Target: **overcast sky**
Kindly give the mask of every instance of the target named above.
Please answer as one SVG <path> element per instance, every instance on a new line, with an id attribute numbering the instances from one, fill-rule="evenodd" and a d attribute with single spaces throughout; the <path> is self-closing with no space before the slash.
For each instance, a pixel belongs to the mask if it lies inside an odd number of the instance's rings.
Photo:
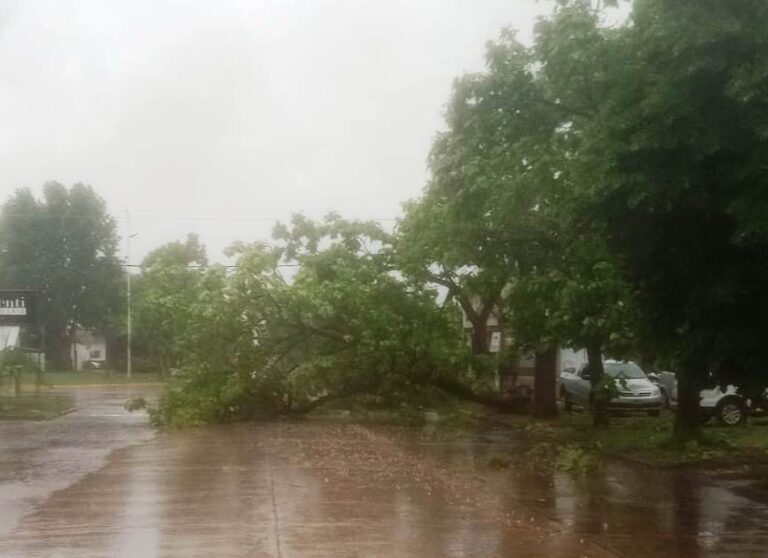
<path id="1" fill-rule="evenodd" d="M 401 202 L 419 195 L 427 176 L 425 161 L 433 136 L 440 128 L 453 77 L 483 68 L 484 44 L 507 25 L 519 29 L 524 39 L 547 4 L 533 0 L 49 0 L 0 0 L 0 201 L 23 185 L 38 189 L 46 180 L 89 183 L 104 197 L 124 236 L 127 211 L 131 216 L 133 262 L 155 246 L 197 231 L 215 261 L 233 240 L 267 239 L 275 219 L 285 220 L 295 211 L 318 217 L 333 209 L 348 217 L 390 219 L 399 215 Z"/>

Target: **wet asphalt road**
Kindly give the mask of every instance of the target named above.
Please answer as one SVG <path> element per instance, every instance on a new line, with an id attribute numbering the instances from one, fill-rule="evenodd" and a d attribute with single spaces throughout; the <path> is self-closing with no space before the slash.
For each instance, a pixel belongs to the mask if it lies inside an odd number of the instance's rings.
<path id="1" fill-rule="evenodd" d="M 488 469 L 489 458 L 519 446 L 506 430 L 456 436 L 433 431 L 321 422 L 223 426 L 156 434 L 146 425 L 146 415 L 125 413 L 121 404 L 135 388 L 81 389 L 74 395 L 79 411 L 46 423 L 0 422 L 0 507 L 0 556 L 6 557 L 189 557 L 278 557 L 640 556 L 764 556 L 768 537 L 768 507 L 738 495 L 739 481 L 717 481 L 698 474 L 642 470 L 612 463 L 600 477 L 575 479 L 564 473 L 534 474 Z"/>
<path id="2" fill-rule="evenodd" d="M 74 411 L 54 420 L 46 421 L 0 421 L 0 537 L 6 536 L 24 514 L 43 502 L 54 491 L 66 488 L 80 480 L 86 475 L 104 466 L 113 450 L 149 440 L 155 433 L 148 427 L 146 413 L 130 414 L 123 409 L 123 404 L 132 393 L 143 393 L 151 397 L 157 391 L 156 387 L 139 386 L 139 387 L 60 389 L 44 391 L 46 397 L 62 398 Z"/>

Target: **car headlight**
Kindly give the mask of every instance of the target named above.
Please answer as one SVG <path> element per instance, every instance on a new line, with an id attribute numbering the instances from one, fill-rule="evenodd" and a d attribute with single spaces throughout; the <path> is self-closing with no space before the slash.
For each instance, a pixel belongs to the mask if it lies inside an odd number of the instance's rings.
<path id="1" fill-rule="evenodd" d="M 654 386 L 652 390 L 653 397 L 654 396 L 658 396 L 660 395 L 660 391 L 659 388 Z"/>

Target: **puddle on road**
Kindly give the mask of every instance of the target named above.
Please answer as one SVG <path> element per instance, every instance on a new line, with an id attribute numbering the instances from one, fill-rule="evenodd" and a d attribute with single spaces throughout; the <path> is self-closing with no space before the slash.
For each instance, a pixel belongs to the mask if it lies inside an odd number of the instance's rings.
<path id="1" fill-rule="evenodd" d="M 528 468 L 513 465 L 504 471 L 488 472 L 487 463 L 499 453 L 497 442 L 505 437 L 514 448 L 516 432 L 499 429 L 468 440 L 461 440 L 437 451 L 439 455 L 484 468 L 492 490 L 505 494 L 508 507 L 523 504 L 555 521 L 567 531 L 590 537 L 619 554 L 627 556 L 674 556 L 695 557 L 728 555 L 733 556 L 765 556 L 768 542 L 768 507 L 764 499 L 756 500 L 740 495 L 746 493 L 744 480 L 718 478 L 696 470 L 668 470 L 638 467 L 617 461 L 609 461 L 598 471 L 579 475 L 543 468 L 533 471 Z M 433 451 L 428 444 L 424 451 Z"/>
<path id="2" fill-rule="evenodd" d="M 43 504 L 52 493 L 72 485 L 90 473 L 98 470 L 107 463 L 107 458 L 113 450 L 151 439 L 154 435 L 145 414 L 130 414 L 123 409 L 123 403 L 132 393 L 133 389 L 105 387 L 85 390 L 64 390 L 50 389 L 24 391 L 21 398 L 32 398 L 29 405 L 38 406 L 41 399 L 46 405 L 55 400 L 58 405 L 76 410 L 51 420 L 0 420 L 0 505 L 3 511 L 0 515 L 0 539 L 12 531 L 24 514 Z M 146 397 L 153 397 L 157 389 L 145 388 Z M 113 415 L 106 419 L 99 414 Z"/>

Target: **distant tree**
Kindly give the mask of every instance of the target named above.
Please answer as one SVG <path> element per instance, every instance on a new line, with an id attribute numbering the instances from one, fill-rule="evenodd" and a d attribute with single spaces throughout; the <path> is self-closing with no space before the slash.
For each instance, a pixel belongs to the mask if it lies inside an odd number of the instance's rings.
<path id="1" fill-rule="evenodd" d="M 145 359 L 148 366 L 157 368 L 162 374 L 180 365 L 183 355 L 185 338 L 182 334 L 190 321 L 194 303 L 199 295 L 207 264 L 206 252 L 197 235 L 189 234 L 184 242 L 171 242 L 151 251 L 142 262 L 140 275 L 135 278 L 132 301 L 133 331 L 133 345 L 136 355 Z"/>
<path id="2" fill-rule="evenodd" d="M 141 264 L 142 270 L 147 270 L 156 265 L 164 265 L 190 267 L 203 267 L 207 266 L 208 262 L 206 251 L 198 236 L 193 233 L 189 233 L 184 242 L 178 241 L 168 243 L 150 252 L 144 259 Z"/>
<path id="3" fill-rule="evenodd" d="M 0 208 L 0 282 L 5 288 L 30 289 L 36 292 L 39 317 L 44 335 L 44 350 L 56 367 L 71 367 L 71 349 L 77 327 L 102 328 L 107 325 L 118 304 L 118 285 L 121 275 L 120 263 L 116 255 L 118 241 L 115 220 L 108 214 L 104 200 L 96 194 L 90 186 L 76 184 L 69 189 L 57 182 L 50 182 L 43 185 L 43 198 L 38 201 L 29 189 L 20 189 Z"/>

